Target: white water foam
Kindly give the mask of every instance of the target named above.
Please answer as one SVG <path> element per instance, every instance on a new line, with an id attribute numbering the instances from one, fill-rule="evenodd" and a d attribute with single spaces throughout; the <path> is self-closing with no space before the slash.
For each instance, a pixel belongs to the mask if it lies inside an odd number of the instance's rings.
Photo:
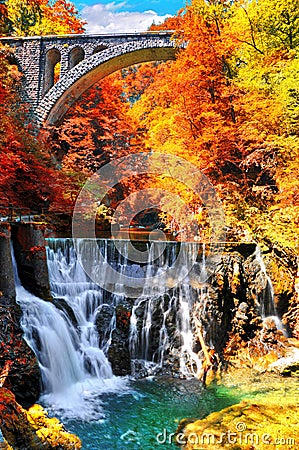
<path id="1" fill-rule="evenodd" d="M 79 333 L 64 311 L 57 309 L 52 303 L 44 301 L 28 292 L 21 284 L 17 272 L 16 262 L 12 252 L 16 287 L 17 301 L 21 306 L 23 313 L 21 325 L 24 331 L 24 337 L 37 356 L 41 373 L 43 388 L 43 393 L 40 400 L 49 410 L 58 411 L 62 418 L 79 418 L 83 420 L 98 420 L 104 417 L 103 411 L 101 407 L 100 397 L 103 393 L 112 392 L 124 393 L 128 388 L 128 379 L 113 376 L 110 365 L 103 351 L 97 347 L 98 343 L 93 326 L 84 323 Z M 87 309 L 81 301 L 82 310 L 78 307 L 84 317 Z"/>

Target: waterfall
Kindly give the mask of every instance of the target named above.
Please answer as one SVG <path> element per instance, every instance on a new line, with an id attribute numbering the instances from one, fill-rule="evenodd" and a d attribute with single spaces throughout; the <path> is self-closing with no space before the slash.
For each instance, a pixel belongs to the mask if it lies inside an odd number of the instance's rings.
<path id="1" fill-rule="evenodd" d="M 205 274 L 205 255 L 201 264 L 195 263 L 196 270 L 189 270 L 190 262 L 196 261 L 199 245 L 194 243 L 160 242 L 141 243 L 148 250 L 148 258 L 136 263 L 130 259 L 130 241 L 126 241 L 96 240 L 82 239 L 77 243 L 83 252 L 79 256 L 72 239 L 47 239 L 47 260 L 53 303 L 41 300 L 25 290 L 19 281 L 16 263 L 13 257 L 17 290 L 17 301 L 23 310 L 22 325 L 26 340 L 37 356 L 41 372 L 43 391 L 41 400 L 48 408 L 59 409 L 65 417 L 79 417 L 90 419 L 103 417 L 99 397 L 101 393 L 127 389 L 127 380 L 123 377 L 114 377 L 108 358 L 110 348 L 119 351 L 119 359 L 123 357 L 115 342 L 115 332 L 124 333 L 117 328 L 117 311 L 128 311 L 129 323 L 125 344 L 129 348 L 131 361 L 137 360 L 154 369 L 156 373 L 164 373 L 165 367 L 171 367 L 170 372 L 187 376 L 197 376 L 201 367 L 201 361 L 194 349 L 191 314 L 193 306 L 201 296 L 201 289 L 193 285 L 196 279 L 201 280 Z M 108 266 L 125 277 L 116 280 L 110 277 Z M 82 266 L 82 254 L 90 270 L 88 276 Z M 125 284 L 126 276 L 131 278 L 129 285 Z M 93 281 L 94 273 L 101 282 Z M 97 259 L 99 250 L 104 259 Z"/>
<path id="2" fill-rule="evenodd" d="M 261 250 L 259 246 L 257 246 L 254 255 L 256 261 L 260 269 L 260 273 L 259 275 L 260 281 L 263 286 L 262 292 L 258 296 L 258 300 L 257 298 L 260 313 L 263 318 L 271 316 L 276 316 L 276 309 L 274 301 L 274 290 L 273 285 L 271 279 L 267 273 L 264 261 L 262 257 Z"/>
<path id="3" fill-rule="evenodd" d="M 52 248 L 48 246 L 47 251 L 47 257 L 51 291 L 54 298 L 59 301 L 64 300 L 74 315 L 76 320 L 76 324 L 78 347 L 81 360 L 81 366 L 85 367 L 91 375 L 101 378 L 110 378 L 113 376 L 111 367 L 102 349 L 100 349 L 99 338 L 95 325 L 96 314 L 103 305 L 103 291 L 92 282 L 88 278 L 77 259 L 75 251 L 73 247 L 69 246 L 67 242 L 65 247 Z M 74 328 L 72 324 L 70 329 Z"/>
<path id="4" fill-rule="evenodd" d="M 158 285 L 148 282 L 156 268 L 148 262 L 146 270 L 147 275 L 142 294 L 136 300 L 132 310 L 130 340 L 130 350 L 132 358 L 151 363 L 153 368 L 158 368 L 162 369 L 166 362 L 170 360 L 181 376 L 197 376 L 201 368 L 201 360 L 193 350 L 194 342 L 193 331 L 191 325 L 191 312 L 193 305 L 199 298 L 199 289 L 192 288 L 189 277 L 187 260 L 196 260 L 199 245 L 192 243 L 183 243 L 181 247 L 181 263 L 177 274 L 180 281 L 177 285 L 169 289 L 170 280 L 166 277 L 160 277 Z M 176 259 L 176 243 L 168 243 L 166 254 L 161 253 L 154 248 L 162 244 L 157 242 L 152 244 L 154 246 L 150 251 L 160 253 L 158 271 L 167 271 Z M 201 265 L 205 269 L 205 262 Z"/>
<path id="5" fill-rule="evenodd" d="M 193 339 L 191 325 L 191 309 L 199 294 L 190 285 L 188 277 L 188 263 L 196 259 L 199 244 L 189 243 L 168 243 L 157 241 L 145 245 L 149 256 L 138 263 L 130 261 L 130 241 L 115 241 L 99 239 L 95 241 L 88 239 L 79 240 L 74 247 L 72 239 L 49 239 L 47 253 L 48 264 L 52 293 L 57 302 L 63 300 L 73 313 L 78 330 L 79 349 L 84 357 L 83 365 L 87 364 L 91 373 L 97 376 L 112 377 L 111 369 L 105 357 L 111 344 L 113 332 L 116 326 L 116 307 L 125 303 L 130 305 L 131 314 L 130 321 L 129 346 L 131 358 L 144 361 L 155 368 L 162 368 L 166 359 L 170 357 L 176 358 L 178 366 L 177 370 L 183 375 L 196 375 L 201 368 L 201 361 L 193 351 Z M 111 317 L 100 337 L 95 326 L 97 318 L 106 307 Z M 116 280 L 110 276 L 107 270 L 108 263 L 118 273 L 127 275 L 131 281 L 127 284 L 122 280 Z M 81 263 L 82 259 L 88 262 L 89 276 L 83 271 Z M 177 260 L 178 251 L 180 255 L 179 264 L 175 271 L 171 269 Z M 100 285 L 107 286 L 107 291 L 91 280 L 95 276 Z M 180 280 L 177 286 L 170 288 L 174 283 L 174 275 Z M 79 250 L 81 260 L 76 254 L 75 247 Z M 98 251 L 104 259 L 100 260 Z M 129 296 L 134 293 L 135 300 Z"/>
<path id="6" fill-rule="evenodd" d="M 83 274 L 71 258 L 68 265 L 61 251 L 57 252 L 57 265 L 51 258 L 51 251 L 49 255 L 49 266 L 52 289 L 55 295 L 59 293 L 60 298 L 73 299 L 73 310 L 80 326 L 76 328 L 66 311 L 56 308 L 51 302 L 45 301 L 31 294 L 22 286 L 18 274 L 13 250 L 12 257 L 16 289 L 16 298 L 23 311 L 21 325 L 24 331 L 24 338 L 36 354 L 40 367 L 43 392 L 41 401 L 51 408 L 58 409 L 67 417 L 80 417 L 84 419 L 102 418 L 102 412 L 99 402 L 94 399 L 102 392 L 121 389 L 126 385 L 113 377 L 109 362 L 103 352 L 99 348 L 97 335 L 94 330 L 92 313 L 99 300 L 90 293 L 90 286 L 88 282 L 82 280 Z"/>
<path id="7" fill-rule="evenodd" d="M 215 303 L 215 293 L 207 281 L 211 274 L 212 265 L 220 261 L 219 256 L 207 259 L 205 246 L 194 242 L 173 242 L 155 241 L 136 243 L 147 256 L 133 259 L 134 250 L 130 241 L 102 239 L 78 239 L 76 243 L 71 239 L 47 239 L 47 260 L 53 303 L 41 300 L 25 290 L 18 277 L 16 263 L 12 252 L 16 286 L 17 300 L 23 310 L 22 325 L 26 340 L 37 356 L 40 366 L 43 388 L 42 401 L 49 407 L 63 412 L 64 417 L 80 417 L 84 419 L 100 419 L 103 414 L 99 397 L 103 392 L 124 391 L 128 385 L 125 377 L 114 377 L 109 357 L 113 366 L 115 354 L 120 362 L 126 358 L 129 366 L 128 375 L 131 361 L 133 375 L 140 373 L 144 376 L 152 374 L 173 374 L 185 377 L 198 376 L 201 371 L 201 347 L 202 337 L 210 348 L 217 344 L 215 337 L 222 326 L 223 308 Z M 254 257 L 255 276 L 253 290 L 261 317 L 273 319 L 278 328 L 282 330 L 282 325 L 277 315 L 274 302 L 274 289 L 258 246 Z"/>
<path id="8" fill-rule="evenodd" d="M 275 323 L 277 329 L 283 332 L 286 337 L 287 335 L 286 330 L 277 313 L 275 304 L 274 299 L 274 288 L 270 277 L 267 272 L 264 260 L 263 259 L 260 247 L 261 246 L 257 246 L 254 254 L 255 260 L 259 266 L 260 272 L 258 278 L 259 283 L 263 286 L 263 290 L 257 296 L 257 301 L 259 309 L 260 314 L 263 320 L 270 319 Z"/>

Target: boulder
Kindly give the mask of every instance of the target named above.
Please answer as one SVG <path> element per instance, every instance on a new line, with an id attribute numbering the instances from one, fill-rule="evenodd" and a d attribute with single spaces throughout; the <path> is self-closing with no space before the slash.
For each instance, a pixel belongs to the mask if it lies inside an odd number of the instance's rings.
<path id="1" fill-rule="evenodd" d="M 1 325 L 0 336 L 0 369 L 3 369 L 9 361 L 10 367 L 9 373 L 5 381 L 4 386 L 9 389 L 12 390 L 17 400 L 23 407 L 28 408 L 38 400 L 41 392 L 41 383 L 40 372 L 37 360 L 35 354 L 27 344 L 23 338 L 23 333 L 20 324 L 21 312 L 17 304 L 11 307 L 7 307 L 0 306 L 0 321 Z"/>
<path id="2" fill-rule="evenodd" d="M 287 350 L 286 355 L 282 358 L 280 358 L 269 366 L 269 370 L 272 371 L 276 372 L 284 376 L 291 376 L 291 375 L 299 377 L 299 349 L 294 347 L 292 347 Z"/>
<path id="3" fill-rule="evenodd" d="M 67 432 L 63 425 L 55 418 L 49 418 L 47 414 L 40 405 L 35 405 L 28 410 L 23 409 L 21 405 L 16 402 L 16 399 L 12 392 L 4 388 L 0 388 L 0 421 L 2 433 L 7 443 L 15 450 L 50 450 L 58 448 L 62 450 L 77 450 L 81 449 L 81 440 L 76 436 Z"/>

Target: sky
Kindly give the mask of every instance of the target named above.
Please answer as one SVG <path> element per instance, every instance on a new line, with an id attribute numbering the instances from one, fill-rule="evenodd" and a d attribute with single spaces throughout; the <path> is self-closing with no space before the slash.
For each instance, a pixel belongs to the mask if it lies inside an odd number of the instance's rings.
<path id="1" fill-rule="evenodd" d="M 185 6 L 187 0 L 149 0 L 145 1 L 135 0 L 117 0 L 113 1 L 105 0 L 100 1 L 94 0 L 72 0 L 79 11 L 82 18 L 87 21 L 86 30 L 87 34 L 117 33 L 120 32 L 133 32 L 146 31 L 152 23 L 159 23 L 164 21 L 168 17 L 175 14 L 179 9 Z"/>

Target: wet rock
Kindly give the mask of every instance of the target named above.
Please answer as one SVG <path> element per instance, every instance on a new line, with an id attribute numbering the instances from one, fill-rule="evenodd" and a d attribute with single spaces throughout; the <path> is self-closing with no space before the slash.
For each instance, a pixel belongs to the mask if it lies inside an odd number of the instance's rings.
<path id="1" fill-rule="evenodd" d="M 116 375 L 122 376 L 131 374 L 131 359 L 129 349 L 128 335 L 119 329 L 114 329 L 112 332 L 111 343 L 109 347 L 108 354 L 108 358 L 111 364 L 113 373 Z"/>
<path id="2" fill-rule="evenodd" d="M 130 329 L 130 325 L 131 309 L 127 304 L 121 303 L 123 304 L 118 305 L 115 310 L 116 320 L 116 328 L 122 332 L 123 332 L 127 339 L 129 337 Z"/>
<path id="3" fill-rule="evenodd" d="M 81 440 L 76 436 L 67 432 L 63 425 L 56 418 L 48 418 L 47 414 L 40 405 L 36 405 L 27 411 L 20 406 L 16 401 L 15 397 L 12 392 L 7 389 L 0 388 L 0 421 L 2 433 L 8 444 L 15 450 L 51 450 L 57 448 L 64 450 L 72 449 L 77 450 L 81 449 Z"/>
<path id="4" fill-rule="evenodd" d="M 285 356 L 286 357 L 280 358 L 269 366 L 269 371 L 273 371 L 285 376 L 289 376 L 293 375 L 299 377 L 299 349 L 297 348 L 289 348 Z"/>
<path id="5" fill-rule="evenodd" d="M 52 302 L 56 308 L 62 311 L 66 314 L 68 318 L 75 327 L 77 324 L 77 320 L 74 312 L 70 305 L 67 303 L 65 299 L 61 298 L 53 298 Z"/>
<path id="6" fill-rule="evenodd" d="M 41 380 L 39 368 L 35 354 L 27 344 L 23 338 L 23 333 L 20 324 L 21 312 L 17 304 L 10 307 L 0 307 L 0 321 L 1 325 L 0 340 L 0 368 L 3 369 L 8 360 L 11 362 L 9 373 L 3 386 L 13 391 L 17 400 L 23 407 L 27 408 L 37 401 L 41 392 Z"/>
<path id="7" fill-rule="evenodd" d="M 288 333 L 293 335 L 295 337 L 299 337 L 299 314 L 298 297 L 296 294 L 296 287 L 294 281 L 296 280 L 297 264 L 297 254 L 296 250 L 285 246 L 284 247 L 277 242 L 271 241 L 267 238 L 263 236 L 264 259 L 266 267 L 274 288 L 274 299 L 277 312 L 282 319 L 287 329 Z"/>
<path id="8" fill-rule="evenodd" d="M 113 317 L 115 312 L 115 308 L 111 305 L 110 305 L 105 304 L 100 307 L 98 312 L 96 316 L 95 323 L 96 328 L 99 335 L 100 341 L 100 346 L 102 347 L 104 343 L 108 341 L 111 330 L 110 327 L 111 321 Z"/>
<path id="9" fill-rule="evenodd" d="M 131 372 L 135 379 L 140 379 L 145 378 L 149 375 L 148 364 L 147 367 L 145 361 L 141 360 L 134 359 L 131 363 Z"/>
<path id="10" fill-rule="evenodd" d="M 24 287 L 33 294 L 45 300 L 52 300 L 50 289 L 45 244 L 44 235 L 45 225 L 36 223 L 17 223 L 12 226 L 12 235 L 19 276 Z"/>
<path id="11" fill-rule="evenodd" d="M 1 301 L 2 305 L 6 304 L 9 305 L 14 304 L 15 300 L 15 287 L 13 271 L 11 255 L 10 237 L 11 235 L 10 225 L 1 223 L 0 226 L 0 293 Z"/>
<path id="12" fill-rule="evenodd" d="M 115 307 L 115 327 L 111 333 L 111 342 L 108 351 L 108 358 L 111 364 L 114 375 L 127 375 L 131 374 L 131 357 L 129 349 L 130 324 L 131 310 L 131 305 L 125 301 Z M 112 309 L 105 308 L 103 312 L 103 313 L 107 323 L 110 317 L 110 325 L 113 315 Z M 102 320 L 100 324 L 104 324 Z"/>

